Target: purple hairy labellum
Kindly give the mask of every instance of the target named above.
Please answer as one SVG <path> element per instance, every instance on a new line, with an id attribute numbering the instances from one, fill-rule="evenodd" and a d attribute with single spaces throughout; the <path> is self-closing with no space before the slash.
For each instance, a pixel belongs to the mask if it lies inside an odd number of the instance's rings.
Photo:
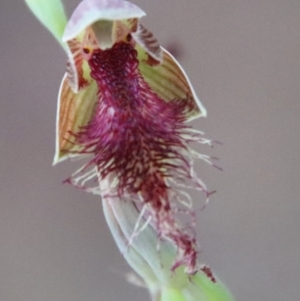
<path id="1" fill-rule="evenodd" d="M 168 239 L 174 242 L 178 249 L 177 258 L 172 267 L 172 271 L 181 265 L 185 265 L 187 273 L 192 274 L 198 270 L 196 241 L 190 230 L 183 229 L 175 217 L 178 212 L 178 204 L 188 204 L 186 209 L 194 218 L 194 213 L 190 208 L 189 197 L 183 193 L 175 189 L 173 184 L 191 181 L 195 187 L 205 192 L 208 198 L 208 193 L 203 183 L 197 178 L 192 168 L 193 153 L 187 144 L 191 141 L 204 142 L 201 136 L 185 124 L 186 114 L 193 110 L 194 100 L 189 94 L 183 99 L 173 99 L 167 102 L 151 89 L 139 70 L 138 53 L 130 42 L 122 41 L 116 43 L 110 48 L 104 50 L 83 48 L 83 52 L 89 55 L 87 62 L 89 66 L 91 78 L 95 80 L 98 86 L 97 99 L 92 117 L 88 123 L 80 128 L 78 132 L 71 132 L 75 139 L 75 143 L 82 147 L 76 154 L 90 154 L 94 156 L 81 172 L 67 180 L 77 186 L 78 176 L 82 182 L 91 178 L 91 172 L 84 172 L 88 167 L 95 166 L 94 173 L 95 177 L 103 180 L 112 175 L 116 183 L 116 193 L 121 199 L 123 195 L 130 196 L 141 207 L 157 230 L 159 238 Z"/>

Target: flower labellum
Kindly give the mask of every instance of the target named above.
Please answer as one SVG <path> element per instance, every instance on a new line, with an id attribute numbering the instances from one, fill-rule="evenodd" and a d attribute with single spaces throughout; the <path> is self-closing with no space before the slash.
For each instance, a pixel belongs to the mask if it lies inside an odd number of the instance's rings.
<path id="1" fill-rule="evenodd" d="M 198 264 L 198 252 L 194 230 L 195 216 L 191 199 L 186 190 L 192 188 L 203 192 L 207 200 L 210 194 L 193 169 L 193 159 L 202 159 L 212 165 L 209 157 L 198 153 L 190 148 L 189 143 L 211 144 L 210 140 L 203 138 L 202 133 L 191 128 L 187 122 L 201 116 L 206 116 L 206 111 L 197 96 L 186 74 L 173 56 L 160 46 L 156 38 L 139 21 L 146 14 L 134 4 L 121 0 L 85 0 L 80 3 L 67 23 L 60 1 L 26 0 L 27 4 L 37 16 L 60 41 L 68 56 L 67 70 L 62 80 L 58 98 L 55 164 L 68 158 L 76 157 L 89 158 L 87 163 L 65 181 L 87 191 L 101 196 L 106 219 L 118 246 L 129 263 L 149 289 L 154 300 L 198 300 L 231 300 L 230 296 L 222 285 L 217 282 L 209 267 Z M 181 212 L 190 217 L 190 222 L 184 226 L 178 216 Z M 64 32 L 59 36 L 56 23 L 64 24 Z"/>

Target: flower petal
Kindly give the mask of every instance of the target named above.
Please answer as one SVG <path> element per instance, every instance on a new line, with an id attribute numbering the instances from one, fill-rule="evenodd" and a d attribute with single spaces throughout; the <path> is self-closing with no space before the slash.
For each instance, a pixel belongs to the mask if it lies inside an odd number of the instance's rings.
<path id="1" fill-rule="evenodd" d="M 63 33 L 67 23 L 67 19 L 61 0 L 25 0 L 28 6 L 34 14 L 39 20 L 54 36 L 59 42 L 64 47 L 61 40 L 63 35 Z"/>
<path id="2" fill-rule="evenodd" d="M 103 208 L 107 223 L 118 247 L 123 254 L 128 263 L 140 277 L 147 281 L 147 284 L 151 285 L 158 282 L 157 278 L 153 270 L 143 257 L 137 252 L 135 248 L 131 246 L 127 251 L 128 245 L 128 240 L 125 235 L 117 220 L 112 208 L 111 204 L 108 200 L 104 198 L 103 201 Z"/>
<path id="3" fill-rule="evenodd" d="M 97 94 L 98 92 L 98 88 L 95 82 L 93 81 L 86 87 L 80 90 L 77 94 L 72 91 L 66 74 L 65 74 L 62 81 L 58 97 L 57 117 L 56 132 L 56 148 L 53 165 L 68 158 L 73 156 L 80 151 L 82 147 L 75 143 L 74 133 L 78 132 L 79 128 L 87 124 L 91 118 L 94 112 L 94 108 L 98 98 Z"/>
<path id="4" fill-rule="evenodd" d="M 81 38 L 81 41 L 77 38 L 67 41 L 67 45 L 66 50 L 68 55 L 67 68 L 67 73 L 69 84 L 74 93 L 78 93 L 79 90 L 87 86 L 91 80 L 90 73 L 90 69 L 87 62 L 91 54 L 84 53 L 84 50 L 90 53 L 92 49 L 99 48 L 93 31 L 91 28 L 87 28 Z"/>
<path id="5" fill-rule="evenodd" d="M 187 121 L 189 121 L 198 117 L 206 117 L 207 113 L 206 110 L 197 96 L 186 74 L 183 69 L 174 57 L 166 50 L 162 48 L 163 54 L 163 61 L 161 65 L 154 67 L 149 63 L 146 53 L 143 50 L 139 49 L 139 62 L 140 60 L 139 68 L 141 73 L 146 81 L 155 93 L 167 102 L 175 100 L 185 100 L 186 102 L 185 116 Z"/>
<path id="6" fill-rule="evenodd" d="M 138 22 L 136 26 L 136 29 L 132 32 L 132 36 L 137 43 L 145 50 L 147 54 L 151 56 L 157 63 L 153 63 L 156 65 L 162 63 L 163 59 L 163 53 L 162 49 L 157 40 L 152 33 L 148 30 L 139 22 Z"/>
<path id="7" fill-rule="evenodd" d="M 78 93 L 79 89 L 84 87 L 87 83 L 86 79 L 84 78 L 83 65 L 83 58 L 81 54 L 81 44 L 77 39 L 73 39 L 67 42 L 68 46 L 68 53 L 67 70 L 68 81 L 70 86 L 74 93 Z"/>
<path id="8" fill-rule="evenodd" d="M 107 200 L 109 202 L 118 223 L 123 232 L 128 244 L 136 250 L 153 270 L 158 280 L 159 286 L 174 286 L 179 289 L 185 287 L 189 282 L 189 276 L 185 273 L 183 267 L 179 267 L 176 272 L 172 272 L 171 269 L 176 253 L 175 245 L 165 239 L 159 239 L 156 231 L 150 224 L 146 226 L 144 230 L 140 232 L 137 231 L 146 222 L 144 216 L 141 221 L 142 223 L 137 230 L 136 228 L 140 213 L 136 206 L 136 203 L 129 198 L 107 197 L 109 198 L 103 197 L 103 200 Z M 129 257 L 131 249 L 128 249 Z"/>
<path id="9" fill-rule="evenodd" d="M 175 251 L 170 244 L 167 243 L 162 245 L 163 248 L 160 253 L 157 250 L 158 239 L 155 230 L 149 225 L 134 239 L 135 229 L 139 214 L 134 203 L 132 201 L 118 198 L 105 198 L 104 196 L 103 201 L 109 202 L 109 203 L 116 219 L 125 237 L 127 244 L 130 243 L 130 247 L 128 247 L 128 257 L 132 256 L 131 251 L 131 247 L 133 247 L 147 263 L 151 268 L 158 279 L 158 283 L 163 284 L 173 280 L 176 277 L 171 277 L 171 271 L 169 268 L 175 255 Z M 125 255 L 124 250 L 121 250 Z M 173 256 L 170 254 L 173 253 Z"/>
<path id="10" fill-rule="evenodd" d="M 77 7 L 73 13 L 68 23 L 65 31 L 63 37 L 63 41 L 67 41 L 75 37 L 88 27 L 94 23 L 100 20 L 104 20 L 111 21 L 134 18 L 140 18 L 146 15 L 139 7 L 129 2 L 121 0 L 105 0 L 101 1 L 93 0 L 83 0 Z"/>

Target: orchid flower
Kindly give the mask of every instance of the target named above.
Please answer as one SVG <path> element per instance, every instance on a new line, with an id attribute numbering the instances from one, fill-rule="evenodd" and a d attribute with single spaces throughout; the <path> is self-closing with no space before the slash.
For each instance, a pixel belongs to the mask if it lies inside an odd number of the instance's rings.
<path id="1" fill-rule="evenodd" d="M 193 188 L 204 193 L 206 200 L 210 193 L 193 169 L 193 159 L 201 159 L 211 164 L 210 158 L 191 149 L 189 143 L 211 144 L 210 140 L 203 138 L 202 133 L 190 127 L 188 122 L 198 117 L 206 116 L 206 112 L 182 67 L 170 53 L 160 46 L 156 38 L 139 21 L 146 14 L 137 6 L 124 0 L 84 0 L 77 7 L 68 22 L 62 4 L 59 0 L 25 0 L 31 10 L 58 40 L 68 56 L 67 67 L 59 90 L 54 164 L 73 157 L 88 158 L 88 162 L 65 181 L 87 191 L 101 196 L 106 220 L 117 244 L 129 264 L 143 281 L 139 282 L 148 287 L 154 301 L 169 301 L 233 300 L 224 286 L 217 281 L 208 266 L 198 264 L 198 251 L 195 234 L 195 213 L 187 189 Z M 190 222 L 184 226 L 179 217 L 180 212 L 190 217 Z"/>

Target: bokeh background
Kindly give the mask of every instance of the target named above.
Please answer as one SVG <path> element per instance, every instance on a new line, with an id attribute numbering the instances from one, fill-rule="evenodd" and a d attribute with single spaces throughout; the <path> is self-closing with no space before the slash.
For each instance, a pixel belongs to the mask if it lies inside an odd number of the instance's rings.
<path id="1" fill-rule="evenodd" d="M 207 209 L 198 214 L 198 232 L 203 251 L 200 256 L 201 261 L 209 264 L 215 272 L 229 287 L 237 300 L 252 301 L 299 300 L 300 258 L 300 201 L 300 158 L 300 105 L 299 101 L 300 51 L 300 0 L 185 0 L 134 0 L 148 13 L 143 23 L 156 34 L 162 44 L 178 51 L 179 59 L 189 75 L 197 92 L 208 111 L 208 118 L 195 121 L 195 126 L 205 131 L 207 136 L 222 141 L 225 145 L 212 148 L 203 148 L 204 152 L 219 157 L 223 172 L 202 164 L 197 165 L 197 170 L 209 187 L 216 190 Z M 57 92 L 65 67 L 65 55 L 51 36 L 28 11 L 23 1 L 1 0 L 0 5 L 0 274 L 0 301 L 88 301 L 147 300 L 146 292 L 127 283 L 125 276 L 129 269 L 115 245 L 104 220 L 100 199 L 60 183 L 75 169 L 74 165 L 67 162 L 52 168 Z M 78 0 L 65 0 L 69 14 L 76 7 Z M 195 203 L 203 197 L 195 197 Z"/>

